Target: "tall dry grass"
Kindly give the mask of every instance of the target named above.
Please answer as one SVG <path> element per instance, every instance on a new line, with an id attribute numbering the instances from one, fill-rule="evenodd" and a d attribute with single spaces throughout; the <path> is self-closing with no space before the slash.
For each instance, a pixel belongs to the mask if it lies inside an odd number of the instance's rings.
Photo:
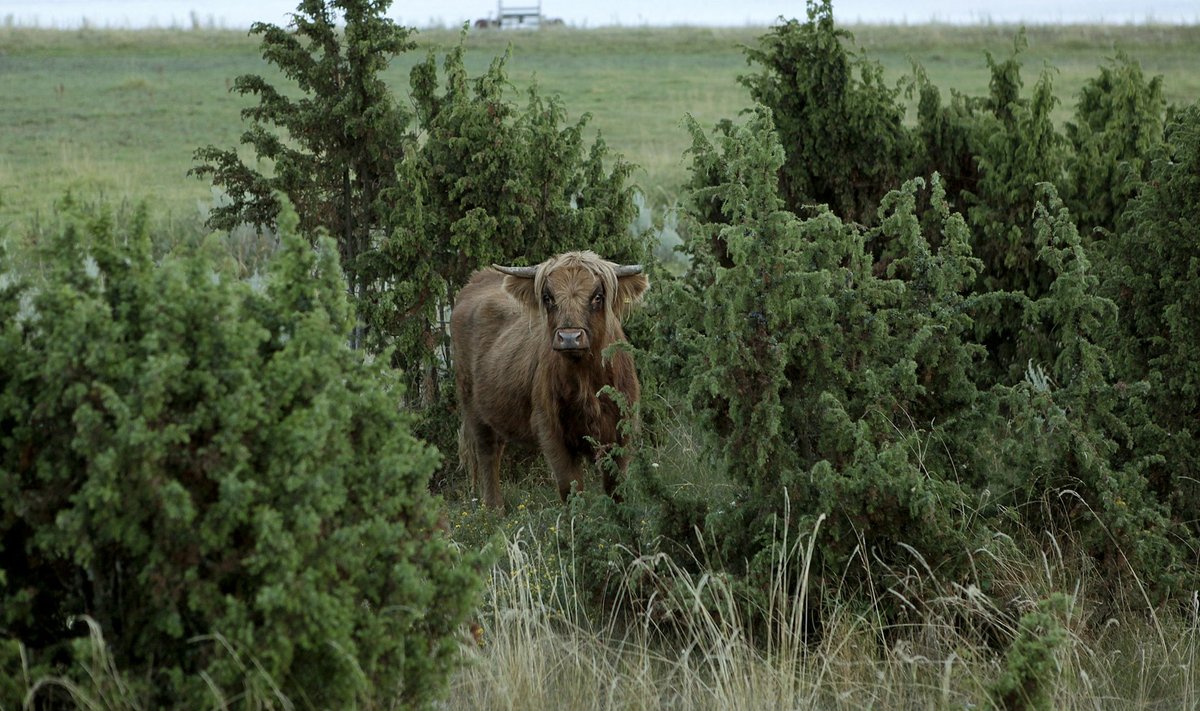
<path id="1" fill-rule="evenodd" d="M 625 576 L 663 575 L 691 601 L 677 607 L 683 616 L 665 629 L 649 605 L 637 610 L 622 602 L 601 613 L 584 605 L 572 561 L 559 557 L 557 536 L 571 536 L 569 522 L 551 534 L 522 529 L 503 540 L 503 553 L 490 574 L 481 644 L 464 646 L 465 666 L 455 675 L 445 708 L 570 709 L 992 708 L 996 703 L 989 691 L 1004 669 L 1006 648 L 1017 634 L 1019 617 L 1056 593 L 1065 593 L 1067 604 L 1060 621 L 1066 640 L 1055 648 L 1049 694 L 1054 709 L 1200 708 L 1200 599 L 1193 593 L 1190 606 L 1154 610 L 1138 594 L 1114 601 L 1086 558 L 1072 557 L 1065 534 L 1024 541 L 1003 541 L 986 555 L 997 576 L 991 588 L 1004 591 L 1003 606 L 974 585 L 941 584 L 918 561 L 912 588 L 881 591 L 866 605 L 839 599 L 837 592 L 811 606 L 804 597 L 817 594 L 815 580 L 808 580 L 814 534 L 780 545 L 763 627 L 742 618 L 734 593 L 719 574 L 690 575 L 664 557 L 630 557 Z M 798 595 L 783 586 L 798 566 L 805 584 Z M 884 604 L 912 610 L 900 623 L 883 615 Z M 912 591 L 940 589 L 942 594 L 922 600 L 908 598 Z M 814 625 L 805 616 L 820 609 L 820 634 L 805 634 Z"/>

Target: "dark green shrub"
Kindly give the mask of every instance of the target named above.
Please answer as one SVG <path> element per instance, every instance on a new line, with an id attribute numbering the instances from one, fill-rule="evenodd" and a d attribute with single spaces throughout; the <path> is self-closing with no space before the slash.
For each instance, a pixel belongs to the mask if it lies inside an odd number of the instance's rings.
<path id="1" fill-rule="evenodd" d="M 645 241 L 630 238 L 628 227 L 635 216 L 632 186 L 627 182 L 634 167 L 618 155 L 611 154 L 600 136 L 589 147 L 584 139 L 590 114 L 568 123 L 566 110 L 557 96 L 544 97 L 536 84 L 529 87 L 525 106 L 514 105 L 505 94 L 511 89 L 505 68 L 506 57 L 494 59 L 485 75 L 469 80 L 464 64 L 464 47 L 460 44 L 444 57 L 445 90 L 439 91 L 434 53 L 411 72 L 412 95 L 422 125 L 428 135 L 419 155 L 425 193 L 427 228 L 445 280 L 457 290 L 477 267 L 497 261 L 539 261 L 561 251 L 586 247 L 609 258 L 625 262 L 641 262 L 646 255 Z"/>
<path id="2" fill-rule="evenodd" d="M 1065 127 L 1073 148 L 1069 164 L 1072 187 L 1070 205 L 1086 240 L 1094 228 L 1115 231 L 1117 219 L 1148 174 L 1151 157 L 1162 143 L 1165 108 L 1161 75 L 1146 81 L 1139 65 L 1123 52 L 1101 69 L 1099 76 L 1088 81 L 1080 91 L 1074 121 Z"/>
<path id="3" fill-rule="evenodd" d="M 1021 510 L 1021 525 L 1032 530 L 1071 531 L 1073 539 L 1092 555 L 1107 578 L 1114 582 L 1136 576 L 1158 596 L 1169 596 L 1194 579 L 1187 569 L 1189 533 L 1171 521 L 1170 499 L 1151 488 L 1148 474 L 1163 461 L 1155 440 L 1160 429 L 1149 416 L 1146 384 L 1117 381 L 1103 339 L 1116 327 L 1117 311 L 1112 301 L 1102 296 L 1072 216 L 1049 185 L 1043 185 L 1034 217 L 1036 241 L 1044 245 L 1037 256 L 1054 278 L 1044 297 L 1033 301 L 1016 294 L 1010 298 L 1019 308 L 1021 328 L 1014 348 L 1026 362 L 1025 378 L 1014 386 L 997 385 L 979 400 L 971 430 L 989 433 L 989 437 L 960 437 L 959 449 L 969 463 L 975 488 L 990 490 L 996 504 Z"/>
<path id="4" fill-rule="evenodd" d="M 999 63 L 989 54 L 988 63 L 992 73 L 987 114 L 980 116 L 976 134 L 980 141 L 976 149 L 979 177 L 978 184 L 963 193 L 965 213 L 973 233 L 972 250 L 983 262 L 983 288 L 988 291 L 1010 291 L 1036 298 L 1046 293 L 1051 277 L 1037 259 L 1038 245 L 1034 238 L 1032 215 L 1037 201 L 1036 186 L 1044 181 L 1058 186 L 1064 179 L 1067 143 L 1054 127 L 1050 115 L 1057 101 L 1053 94 L 1050 72 L 1043 72 L 1028 99 L 1019 98 L 1021 83 L 1018 55 L 1025 45 L 1024 33 L 1020 33 L 1015 41 L 1014 57 Z"/>
<path id="5" fill-rule="evenodd" d="M 1021 617 L 1016 638 L 1005 653 L 1003 670 L 999 678 L 995 680 L 990 689 L 993 703 L 999 708 L 1008 710 L 1041 711 L 1054 708 L 1054 688 L 1060 668 L 1054 656 L 1067 640 L 1067 632 L 1059 618 L 1067 616 L 1070 599 L 1065 595 L 1058 593 L 1039 601 L 1037 607 Z"/>
<path id="6" fill-rule="evenodd" d="M 1022 530 L 1065 532 L 1095 560 L 1113 585 L 1140 585 L 1157 599 L 1171 598 L 1191 583 L 1191 535 L 1174 520 L 1171 498 L 1151 486 L 1151 471 L 1162 464 L 1161 429 L 1149 416 L 1147 384 L 1117 382 L 1103 338 L 1115 328 L 1116 308 L 1103 295 L 1073 220 L 1050 184 L 1029 187 L 1032 204 L 1027 245 L 1039 247 L 1028 269 L 1045 277 L 1039 294 L 980 288 L 981 261 L 973 256 L 967 220 L 951 210 L 939 176 L 934 175 L 927 193 L 916 180 L 882 198 L 876 228 L 865 231 L 825 212 L 804 220 L 785 209 L 774 187 L 783 156 L 764 108 L 744 126 L 721 124 L 712 142 L 692 123 L 696 184 L 683 221 L 692 270 L 680 280 L 659 282 L 648 309 L 657 334 L 647 368 L 649 382 L 682 384 L 692 410 L 710 434 L 709 446 L 730 484 L 717 500 L 661 501 L 663 533 L 682 546 L 694 545 L 693 525 L 753 601 L 774 571 L 781 525 L 792 527 L 792 541 L 819 529 L 814 574 L 865 594 L 895 586 L 972 581 L 987 589 L 988 568 L 970 553 L 992 534 Z M 981 369 L 998 317 L 1010 325 L 1009 357 L 1024 364 L 1012 384 Z M 665 498 L 663 487 L 642 486 L 651 497 Z M 883 603 L 883 614 L 901 614 L 904 607 Z"/>
<path id="7" fill-rule="evenodd" d="M 7 258 L 2 266 L 0 384 L 0 637 L 22 640 L 36 664 L 68 665 L 83 614 L 97 620 L 117 665 L 150 707 L 212 705 L 209 682 L 231 699 L 267 683 L 302 706 L 326 708 L 363 704 L 424 705 L 442 690 L 457 653 L 455 636 L 476 597 L 478 578 L 437 530 L 438 508 L 426 489 L 439 455 L 409 434 L 410 420 L 400 412 L 401 385 L 387 366 L 366 364 L 345 342 L 354 322 L 334 243 L 323 237 L 315 250 L 298 233 L 297 217 L 287 208 L 278 217 L 282 245 L 266 276 L 243 282 L 213 248 L 154 262 L 144 218 L 122 231 L 103 215 L 72 221 L 30 260 L 40 271 L 17 273 Z"/>
<path id="8" fill-rule="evenodd" d="M 1156 447 L 1167 459 L 1150 474 L 1154 487 L 1171 499 L 1176 518 L 1200 535 L 1200 391 L 1200 326 L 1195 315 L 1200 312 L 1200 176 L 1200 104 L 1192 104 L 1167 125 L 1165 143 L 1153 153 L 1148 178 L 1121 215 L 1117 232 L 1104 240 L 1105 291 L 1114 299 L 1122 315 L 1114 329 L 1118 337 L 1113 351 L 1121 377 L 1128 381 L 1144 379 L 1151 385 L 1152 419 L 1162 430 Z"/>
<path id="9" fill-rule="evenodd" d="M 1049 72 L 1044 73 L 1028 98 L 1021 96 L 1020 52 L 1027 46 L 1024 31 L 1015 36 L 1013 56 L 1002 61 L 987 55 L 991 79 L 988 97 L 951 96 L 948 106 L 919 66 L 911 88 L 919 93 L 915 131 L 904 126 L 904 110 L 898 99 L 899 90 L 884 86 L 879 65 L 852 54 L 845 46 L 853 37 L 834 25 L 831 4 L 810 2 L 808 23 L 789 21 L 762 38 L 760 48 L 748 50 L 749 60 L 765 67 L 760 74 L 742 78 L 756 101 L 771 108 L 786 156 L 777 179 L 785 207 L 800 214 L 801 206 L 823 202 L 843 221 L 875 226 L 883 196 L 912 175 L 941 174 L 949 202 L 963 212 L 969 227 L 972 253 L 983 262 L 978 274 L 983 291 L 1021 293 L 1035 299 L 1044 293 L 1052 278 L 1038 260 L 1032 222 L 1036 185 L 1042 181 L 1065 186 L 1071 146 L 1050 121 L 1056 103 Z M 1009 347 L 1019 326 L 1009 308 L 981 308 L 972 314 L 991 359 L 977 372 L 985 379 L 1003 375 L 1015 383 L 1025 368 Z M 931 246 L 939 246 L 938 219 L 923 196 L 917 210 L 926 222 Z M 870 245 L 881 274 L 895 255 L 881 241 Z M 708 179 L 697 170 L 701 186 Z"/>
<path id="10" fill-rule="evenodd" d="M 854 38 L 848 31 L 835 27 L 831 0 L 808 0 L 808 21 L 787 20 L 759 39 L 760 47 L 746 49 L 748 63 L 761 65 L 760 73 L 739 77 L 755 102 L 771 109 L 785 154 L 779 177 L 779 191 L 785 205 L 797 214 L 804 205 L 824 204 L 845 221 L 873 224 L 880 198 L 908 177 L 915 143 L 903 124 L 904 110 L 897 100 L 900 90 L 884 85 L 881 65 L 846 49 Z"/>
<path id="11" fill-rule="evenodd" d="M 943 105 L 939 88 L 929 79 L 923 68 L 918 65 L 914 67 L 914 80 L 909 89 L 909 94 L 916 93 L 917 97 L 915 136 L 918 146 L 914 174 L 927 175 L 937 172 L 941 176 L 950 202 L 961 203 L 961 193 L 974 189 L 980 179 L 977 156 L 979 142 L 979 114 L 986 109 L 986 98 L 968 96 L 952 89 L 949 104 Z"/>
<path id="12" fill-rule="evenodd" d="M 977 371 L 977 382 L 982 388 L 997 380 L 1012 384 L 1020 381 L 1028 360 L 1013 345 L 1022 338 L 1022 299 L 1040 299 L 1047 291 L 1055 275 L 1038 257 L 1040 246 L 1033 223 L 1038 184 L 1066 185 L 1071 146 L 1055 128 L 1050 116 L 1057 102 L 1053 94 L 1050 70 L 1044 71 L 1029 97 L 1023 97 L 1020 55 L 1028 45 L 1023 29 L 1015 36 L 1012 56 L 1000 62 L 988 52 L 986 59 L 991 76 L 987 97 L 973 97 L 954 93 L 949 104 L 942 106 L 940 93 L 918 66 L 914 86 L 919 92 L 916 131 L 921 147 L 918 163 L 924 172 L 939 172 L 946 177 L 948 196 L 963 211 L 970 229 L 972 253 L 982 261 L 972 314 L 976 334 L 989 353 L 986 366 Z"/>
<path id="13" fill-rule="evenodd" d="M 659 329 L 653 368 L 679 369 L 676 376 L 658 376 L 686 383 L 691 407 L 712 432 L 711 448 L 732 482 L 733 495 L 709 504 L 703 539 L 718 542 L 717 556 L 745 578 L 746 590 L 763 592 L 775 562 L 778 526 L 794 527 L 792 537 L 810 535 L 820 514 L 829 516 L 819 535 L 816 574 L 839 578 L 850 565 L 866 564 L 849 584 L 865 591 L 913 562 L 905 544 L 920 552 L 940 574 L 952 579 L 961 572 L 972 533 L 969 516 L 960 516 L 967 497 L 938 453 L 922 454 L 972 402 L 976 392 L 968 371 L 983 355 L 967 338 L 972 329 L 963 294 L 974 283 L 978 262 L 971 257 L 963 218 L 950 213 L 936 177 L 930 199 L 941 218 L 938 251 L 931 250 L 915 213 L 919 180 L 882 199 L 878 228 L 867 234 L 826 211 L 804 221 L 785 209 L 774 179 L 784 159 L 767 110 L 759 109 L 745 126 L 723 125 L 714 145 L 693 122 L 695 166 L 713 184 L 695 192 L 685 216 L 687 249 L 693 269 L 680 283 L 659 284 L 652 306 Z M 868 241 L 883 242 L 898 255 L 880 277 Z M 875 561 L 855 556 L 854 550 L 874 552 Z M 716 205 L 720 221 L 708 221 Z"/>

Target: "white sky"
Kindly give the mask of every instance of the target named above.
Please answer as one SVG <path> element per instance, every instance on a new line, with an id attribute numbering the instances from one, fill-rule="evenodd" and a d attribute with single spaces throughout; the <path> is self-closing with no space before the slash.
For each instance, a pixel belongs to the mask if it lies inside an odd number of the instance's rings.
<path id="1" fill-rule="evenodd" d="M 1083 22 L 1200 24 L 1200 0 L 958 0 L 834 0 L 834 15 L 840 22 L 923 23 L 932 21 L 958 23 L 1076 23 Z M 200 23 L 233 28 L 246 27 L 256 20 L 286 25 L 288 13 L 295 10 L 295 0 L 33 0 L 0 0 L 0 22 L 49 27 L 77 28 L 85 21 L 99 27 L 191 26 L 194 18 Z M 804 0 L 739 0 L 735 2 L 706 2 L 699 0 L 587 0 L 575 1 L 543 0 L 543 14 L 579 27 L 689 24 L 715 26 L 767 25 L 779 16 L 803 18 L 807 9 Z M 398 0 L 388 14 L 404 24 L 418 27 L 457 26 L 463 22 L 496 15 L 496 0 Z"/>

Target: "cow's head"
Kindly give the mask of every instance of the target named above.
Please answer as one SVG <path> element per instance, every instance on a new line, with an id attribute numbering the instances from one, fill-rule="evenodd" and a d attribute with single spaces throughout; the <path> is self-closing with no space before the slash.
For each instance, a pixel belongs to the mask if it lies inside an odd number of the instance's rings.
<path id="1" fill-rule="evenodd" d="M 591 251 L 563 253 L 534 267 L 516 267 L 492 266 L 505 274 L 504 287 L 530 314 L 538 316 L 544 321 L 551 348 L 564 354 L 576 356 L 600 350 L 621 336 L 620 320 L 641 297 L 650 284 L 640 265 L 620 265 L 604 260 Z"/>

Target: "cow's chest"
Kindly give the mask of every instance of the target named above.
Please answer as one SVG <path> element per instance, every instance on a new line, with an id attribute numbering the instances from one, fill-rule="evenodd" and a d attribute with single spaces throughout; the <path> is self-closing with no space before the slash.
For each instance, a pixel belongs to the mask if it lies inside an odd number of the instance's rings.
<path id="1" fill-rule="evenodd" d="M 616 423 L 619 417 L 619 413 L 614 402 L 606 396 L 601 397 L 591 394 L 586 396 L 560 399 L 558 405 L 558 419 L 564 443 L 570 451 L 576 454 L 590 456 L 594 454 L 596 444 L 609 445 L 616 441 Z"/>

